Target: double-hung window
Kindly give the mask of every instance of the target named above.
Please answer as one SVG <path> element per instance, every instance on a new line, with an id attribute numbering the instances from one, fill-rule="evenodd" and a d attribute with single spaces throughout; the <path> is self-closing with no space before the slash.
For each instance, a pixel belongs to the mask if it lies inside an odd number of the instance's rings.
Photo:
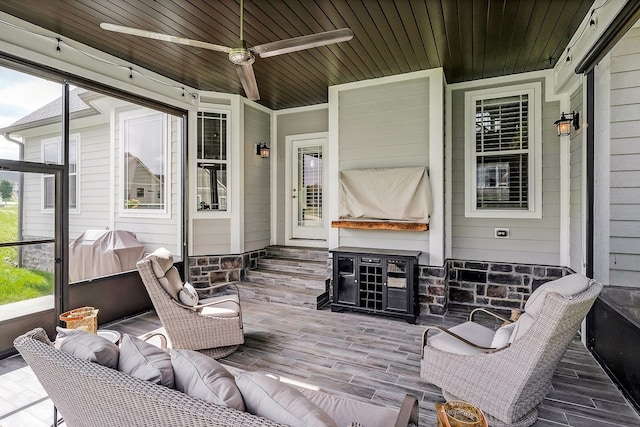
<path id="1" fill-rule="evenodd" d="M 199 111 L 197 117 L 197 211 L 227 211 L 229 190 L 228 185 L 228 114 L 224 112 L 208 111 Z"/>
<path id="2" fill-rule="evenodd" d="M 521 218 L 541 218 L 542 187 L 541 182 L 541 153 L 542 149 L 541 132 L 541 85 L 536 83 L 493 89 L 467 92 L 465 96 L 466 113 L 465 118 L 465 143 L 466 147 L 465 164 L 465 216 L 470 217 Z"/>
<path id="3" fill-rule="evenodd" d="M 78 155 L 80 135 L 75 134 L 69 136 L 69 210 L 79 210 L 78 201 Z M 61 137 L 55 137 L 42 140 L 42 162 L 48 164 L 62 164 L 62 141 Z M 55 179 L 53 175 L 43 175 L 43 181 L 42 208 L 45 210 L 53 210 L 55 206 Z"/>

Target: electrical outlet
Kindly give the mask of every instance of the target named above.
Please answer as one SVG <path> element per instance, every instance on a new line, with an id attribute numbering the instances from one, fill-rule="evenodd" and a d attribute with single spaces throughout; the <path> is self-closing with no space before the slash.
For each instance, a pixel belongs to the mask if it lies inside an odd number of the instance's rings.
<path id="1" fill-rule="evenodd" d="M 509 228 L 495 228 L 494 231 L 495 235 L 494 233 L 495 238 L 509 238 L 510 232 Z"/>

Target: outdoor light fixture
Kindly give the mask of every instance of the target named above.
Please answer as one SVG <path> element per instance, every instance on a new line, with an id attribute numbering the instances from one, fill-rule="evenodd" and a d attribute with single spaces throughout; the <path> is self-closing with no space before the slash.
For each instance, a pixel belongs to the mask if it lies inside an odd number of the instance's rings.
<path id="1" fill-rule="evenodd" d="M 261 143 L 256 144 L 256 155 L 258 155 L 262 158 L 269 158 L 270 156 L 270 149 L 265 142 Z"/>
<path id="2" fill-rule="evenodd" d="M 561 118 L 554 123 L 557 127 L 557 132 L 558 136 L 566 136 L 570 135 L 571 131 L 571 126 L 572 124 L 575 130 L 580 129 L 579 118 L 579 113 L 574 112 L 568 113 L 561 113 Z"/>

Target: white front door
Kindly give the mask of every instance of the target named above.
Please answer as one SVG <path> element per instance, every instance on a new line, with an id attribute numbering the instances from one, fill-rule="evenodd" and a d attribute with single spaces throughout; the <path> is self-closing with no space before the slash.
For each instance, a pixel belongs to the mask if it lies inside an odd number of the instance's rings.
<path id="1" fill-rule="evenodd" d="M 286 137 L 287 149 L 287 167 L 289 172 L 287 181 L 288 213 L 288 233 L 290 240 L 327 240 L 327 234 L 323 190 L 326 180 L 326 165 L 324 164 L 327 141 L 326 134 L 315 134 L 311 135 L 298 135 Z"/>

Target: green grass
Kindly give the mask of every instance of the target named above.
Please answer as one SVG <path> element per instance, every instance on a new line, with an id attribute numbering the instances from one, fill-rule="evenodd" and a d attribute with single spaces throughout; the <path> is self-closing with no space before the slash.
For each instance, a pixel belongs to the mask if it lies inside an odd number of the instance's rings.
<path id="1" fill-rule="evenodd" d="M 0 305 L 24 300 L 52 294 L 54 287 L 54 281 L 52 273 L 45 272 L 16 267 L 18 256 L 18 249 L 15 247 L 2 247 L 0 250 Z M 0 209 L 0 242 L 11 242 L 16 241 L 17 237 L 18 221 L 18 210 L 17 206 L 5 206 Z"/>
<path id="2" fill-rule="evenodd" d="M 17 205 L 11 205 L 0 208 L 0 242 L 11 242 L 17 240 L 18 220 L 18 209 Z M 17 263 L 17 247 L 2 247 L 0 250 L 0 261 L 14 265 Z"/>

